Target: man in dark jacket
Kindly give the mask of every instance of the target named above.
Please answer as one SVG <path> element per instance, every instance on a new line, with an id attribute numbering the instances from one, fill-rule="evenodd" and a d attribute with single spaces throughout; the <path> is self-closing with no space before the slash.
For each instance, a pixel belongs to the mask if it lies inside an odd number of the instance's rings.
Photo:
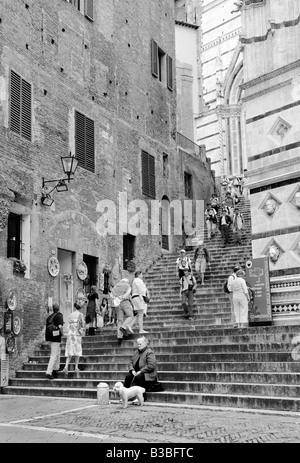
<path id="1" fill-rule="evenodd" d="M 222 215 L 219 220 L 219 227 L 223 240 L 223 247 L 225 247 L 229 240 L 229 228 L 232 222 L 231 218 L 230 217 L 226 212 L 225 207 L 222 212 Z"/>
<path id="2" fill-rule="evenodd" d="M 149 342 L 145 337 L 146 336 L 142 336 L 137 339 L 137 345 L 138 349 L 134 353 L 129 363 L 128 367 L 129 371 L 126 376 L 124 382 L 124 386 L 127 388 L 131 387 L 132 385 L 144 387 L 147 391 L 154 390 L 153 386 L 158 384 L 157 381 L 157 367 L 156 358 L 151 348 L 148 346 Z M 146 400 L 146 393 L 144 393 L 144 400 Z M 163 390 L 162 388 L 159 390 Z"/>
<path id="3" fill-rule="evenodd" d="M 53 379 L 57 377 L 57 373 L 60 369 L 61 340 L 63 333 L 63 326 L 64 322 L 63 319 L 63 315 L 59 311 L 59 304 L 53 304 L 53 314 L 49 315 L 46 321 L 46 325 L 45 338 L 49 343 L 51 351 L 50 357 L 46 373 L 46 377 L 49 379 Z"/>

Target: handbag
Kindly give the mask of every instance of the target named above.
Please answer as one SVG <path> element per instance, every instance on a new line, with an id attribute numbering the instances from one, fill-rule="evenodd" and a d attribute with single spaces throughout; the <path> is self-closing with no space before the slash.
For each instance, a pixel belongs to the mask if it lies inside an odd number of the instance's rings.
<path id="1" fill-rule="evenodd" d="M 143 296 L 143 299 L 146 304 L 148 304 L 150 302 L 150 298 L 147 296 Z"/>
<path id="2" fill-rule="evenodd" d="M 121 301 L 122 300 L 118 297 L 116 297 L 113 299 L 113 303 L 114 307 L 118 307 L 120 305 Z"/>

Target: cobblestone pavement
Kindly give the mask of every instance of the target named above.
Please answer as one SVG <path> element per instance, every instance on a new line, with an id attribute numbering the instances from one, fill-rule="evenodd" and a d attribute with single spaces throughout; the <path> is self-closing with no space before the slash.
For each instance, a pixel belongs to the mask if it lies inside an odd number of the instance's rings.
<path id="1" fill-rule="evenodd" d="M 98 405 L 96 400 L 0 395 L 0 443 L 8 443 L 25 442 L 29 443 L 44 442 L 56 443 L 61 442 L 84 442 L 121 443 L 181 444 L 192 445 L 198 443 L 300 443 L 300 413 L 270 412 L 214 408 L 173 406 L 145 403 L 143 407 L 131 405 L 125 410 L 117 400 L 107 405 Z"/>

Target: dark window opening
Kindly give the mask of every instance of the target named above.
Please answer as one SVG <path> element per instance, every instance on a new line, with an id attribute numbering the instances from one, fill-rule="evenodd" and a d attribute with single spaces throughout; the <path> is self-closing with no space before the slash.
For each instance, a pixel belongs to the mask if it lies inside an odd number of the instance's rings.
<path id="1" fill-rule="evenodd" d="M 126 270 L 127 268 L 128 262 L 135 258 L 135 240 L 136 240 L 135 236 L 128 234 L 127 235 L 123 235 L 123 269 Z"/>
<path id="2" fill-rule="evenodd" d="M 7 231 L 8 229 L 7 242 L 7 257 L 14 257 L 18 259 L 22 259 L 21 238 L 21 224 L 22 216 L 10 212 L 8 219 L 8 224 Z"/>
<path id="3" fill-rule="evenodd" d="M 186 172 L 184 172 L 184 179 L 185 197 L 191 199 L 193 198 L 192 189 L 192 175 Z"/>

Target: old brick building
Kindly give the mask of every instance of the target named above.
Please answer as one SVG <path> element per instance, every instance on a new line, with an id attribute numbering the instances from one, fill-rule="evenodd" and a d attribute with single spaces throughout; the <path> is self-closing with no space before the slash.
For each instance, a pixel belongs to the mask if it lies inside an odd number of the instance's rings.
<path id="1" fill-rule="evenodd" d="M 7 311 L 7 304 L 12 309 L 16 333 L 21 326 L 16 351 L 40 334 L 49 305 L 58 300 L 66 317 L 71 310 L 76 297 L 93 284 L 103 285 L 103 269 L 109 269 L 116 278 L 126 269 L 127 262 L 133 258 L 137 267 L 145 269 L 162 254 L 180 243 L 181 237 L 172 235 L 164 214 L 173 200 L 194 199 L 207 199 L 213 186 L 213 176 L 203 151 L 191 150 L 177 137 L 176 110 L 174 0 L 146 0 L 109 2 L 105 0 L 15 0 L 1 0 L 0 24 L 0 308 L 2 321 Z M 67 176 L 63 173 L 61 158 L 71 155 L 79 162 L 73 179 L 58 183 Z M 134 227 L 149 231 L 135 235 L 127 226 L 126 208 L 129 218 L 138 212 L 139 208 L 144 211 L 143 219 L 134 221 Z M 158 219 L 151 216 L 153 200 L 164 200 L 166 205 Z M 12 257 L 25 261 L 26 274 L 16 272 Z M 4 323 L 3 333 L 9 334 L 9 323 Z"/>

